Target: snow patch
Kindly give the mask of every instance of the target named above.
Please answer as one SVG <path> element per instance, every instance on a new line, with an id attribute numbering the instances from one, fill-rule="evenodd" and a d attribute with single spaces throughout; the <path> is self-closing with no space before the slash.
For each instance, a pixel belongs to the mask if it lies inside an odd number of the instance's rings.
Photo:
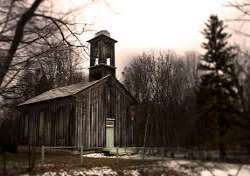
<path id="1" fill-rule="evenodd" d="M 107 167 L 96 167 L 88 170 L 84 170 L 83 173 L 86 175 L 88 175 L 101 176 L 106 175 L 114 176 L 118 175 L 117 172 L 112 170 L 111 168 Z"/>
<path id="2" fill-rule="evenodd" d="M 111 158 L 115 156 L 106 156 L 102 153 L 90 153 L 92 154 L 87 154 L 83 155 L 83 157 L 96 158 Z"/>
<path id="3" fill-rule="evenodd" d="M 232 164 L 225 163 L 207 162 L 198 161 L 180 160 L 167 160 L 165 161 L 160 161 L 158 164 L 173 170 L 182 172 L 188 175 L 193 176 L 236 176 L 234 175 L 241 176 L 249 176 L 250 174 L 250 165 L 246 165 Z"/>
<path id="4" fill-rule="evenodd" d="M 125 176 L 140 176 L 140 172 L 139 174 L 138 170 L 124 170 L 123 172 Z"/>
<path id="5" fill-rule="evenodd" d="M 224 75 L 224 72 L 222 70 L 218 70 L 218 75 L 220 76 Z"/>

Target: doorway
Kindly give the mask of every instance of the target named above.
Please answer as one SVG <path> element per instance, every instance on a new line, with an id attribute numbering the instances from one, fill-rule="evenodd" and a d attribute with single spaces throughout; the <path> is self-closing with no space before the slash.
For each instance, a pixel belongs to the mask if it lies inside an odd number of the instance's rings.
<path id="1" fill-rule="evenodd" d="M 114 119 L 107 119 L 106 124 L 106 147 L 109 148 L 113 148 L 114 146 Z"/>

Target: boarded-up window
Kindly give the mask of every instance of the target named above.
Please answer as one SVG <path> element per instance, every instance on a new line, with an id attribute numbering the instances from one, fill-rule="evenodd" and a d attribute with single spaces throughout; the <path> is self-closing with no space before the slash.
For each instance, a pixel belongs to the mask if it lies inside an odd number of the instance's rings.
<path id="1" fill-rule="evenodd" d="M 44 125 L 44 112 L 40 112 L 39 121 L 39 137 L 43 137 Z"/>
<path id="2" fill-rule="evenodd" d="M 59 112 L 59 118 L 58 116 L 59 120 L 58 118 L 59 122 L 59 136 L 62 137 L 63 137 L 63 120 L 64 114 L 63 113 L 63 109 L 60 109 Z"/>
<path id="3" fill-rule="evenodd" d="M 107 93 L 107 101 L 108 113 L 108 117 L 111 117 L 111 111 L 110 108 L 111 110 L 110 102 L 111 104 L 110 100 L 111 102 L 110 91 L 108 88 Z"/>
<path id="4" fill-rule="evenodd" d="M 29 126 L 28 121 L 28 115 L 25 115 L 24 118 L 24 136 L 25 138 L 28 137 L 28 131 L 29 127 L 28 124 Z"/>

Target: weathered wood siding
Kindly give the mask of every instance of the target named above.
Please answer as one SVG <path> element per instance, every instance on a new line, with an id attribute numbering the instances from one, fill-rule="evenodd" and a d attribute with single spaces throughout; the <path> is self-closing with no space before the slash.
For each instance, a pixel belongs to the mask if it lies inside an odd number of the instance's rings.
<path id="1" fill-rule="evenodd" d="M 77 141 L 76 145 L 82 145 L 85 147 L 104 147 L 105 145 L 105 119 L 106 115 L 105 110 L 105 101 L 104 88 L 104 84 L 102 83 L 103 84 L 98 84 L 83 91 L 75 95 L 76 101 L 76 124 L 77 122 L 78 126 L 76 129 L 76 141 Z"/>
<path id="2" fill-rule="evenodd" d="M 22 115 L 20 119 L 20 142 L 25 144 L 59 146 L 80 146 L 82 145 L 87 148 L 96 147 L 106 147 L 106 122 L 107 118 L 115 119 L 115 133 L 114 140 L 116 146 L 131 146 L 133 143 L 132 138 L 133 122 L 130 116 L 130 108 L 134 101 L 128 94 L 126 91 L 116 80 L 109 78 L 86 89 L 70 97 L 52 100 L 22 107 Z"/>
<path id="3" fill-rule="evenodd" d="M 133 140 L 132 142 L 133 136 L 132 129 L 134 123 L 131 118 L 131 108 L 135 103 L 135 101 L 129 96 L 128 95 L 122 86 L 118 84 L 115 80 L 112 80 L 112 81 L 108 83 L 107 88 L 110 92 L 111 101 L 109 107 L 110 105 L 110 116 L 115 119 L 115 146 L 119 146 L 121 147 L 128 146 L 132 146 L 133 144 Z"/>
<path id="4" fill-rule="evenodd" d="M 29 143 L 33 145 L 48 145 L 52 146 L 59 145 L 63 146 L 74 145 L 75 139 L 74 141 L 75 131 L 74 133 L 75 125 L 74 121 L 75 113 L 75 105 L 72 98 L 68 98 L 66 99 L 60 99 L 47 102 L 37 103 L 33 105 L 28 105 L 21 108 L 22 113 L 21 114 L 19 123 L 20 139 L 20 144 L 27 144 Z"/>

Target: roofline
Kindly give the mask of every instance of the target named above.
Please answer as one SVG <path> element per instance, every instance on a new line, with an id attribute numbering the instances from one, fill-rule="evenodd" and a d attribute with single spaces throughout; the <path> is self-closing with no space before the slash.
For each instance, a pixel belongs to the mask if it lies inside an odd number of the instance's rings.
<path id="1" fill-rule="evenodd" d="M 109 75 L 106 76 L 100 79 L 92 84 L 91 84 L 87 86 L 83 89 L 73 94 L 61 97 L 58 97 L 46 100 L 39 101 L 26 104 L 23 104 L 26 102 L 17 105 L 17 107 L 22 107 L 26 105 L 33 105 L 39 103 L 53 100 L 57 100 L 57 99 L 69 97 L 74 96 L 79 93 L 93 86 L 94 86 L 99 83 L 109 78 L 114 79 L 122 88 L 123 89 L 125 90 L 126 94 L 128 94 L 128 96 L 136 103 L 134 104 L 139 104 L 139 103 L 132 95 L 125 87 L 122 83 L 113 76 L 109 74 Z"/>
<path id="2" fill-rule="evenodd" d="M 114 78 L 117 83 L 118 81 L 118 83 L 125 91 L 132 99 L 133 100 L 137 103 L 135 104 L 139 104 L 139 103 L 136 99 L 126 88 L 119 80 L 114 77 L 111 78 Z"/>
<path id="3" fill-rule="evenodd" d="M 99 34 L 101 35 L 96 36 L 93 38 L 87 41 L 89 43 L 90 43 L 94 40 L 98 38 L 103 36 L 110 39 L 111 40 L 115 43 L 119 42 L 118 41 L 110 37 L 103 34 Z"/>
<path id="4" fill-rule="evenodd" d="M 24 104 L 25 102 L 22 103 L 17 105 L 17 107 L 22 107 L 22 106 L 34 104 L 48 101 L 57 99 L 64 98 L 76 95 L 78 93 L 89 88 L 93 86 L 101 81 L 102 81 L 108 78 L 109 77 L 111 77 L 111 75 L 108 75 L 104 77 L 95 82 L 94 83 L 87 86 L 83 89 L 73 94 L 65 96 L 60 97 L 56 97 L 51 99 L 39 101 L 26 104 Z M 51 90 L 53 90 L 52 88 Z"/>
<path id="5" fill-rule="evenodd" d="M 110 77 L 111 77 L 113 76 L 109 74 L 105 76 L 94 83 L 79 91 L 69 96 L 73 96 L 87 89 L 88 88 L 89 88 L 97 84 L 106 79 Z"/>

